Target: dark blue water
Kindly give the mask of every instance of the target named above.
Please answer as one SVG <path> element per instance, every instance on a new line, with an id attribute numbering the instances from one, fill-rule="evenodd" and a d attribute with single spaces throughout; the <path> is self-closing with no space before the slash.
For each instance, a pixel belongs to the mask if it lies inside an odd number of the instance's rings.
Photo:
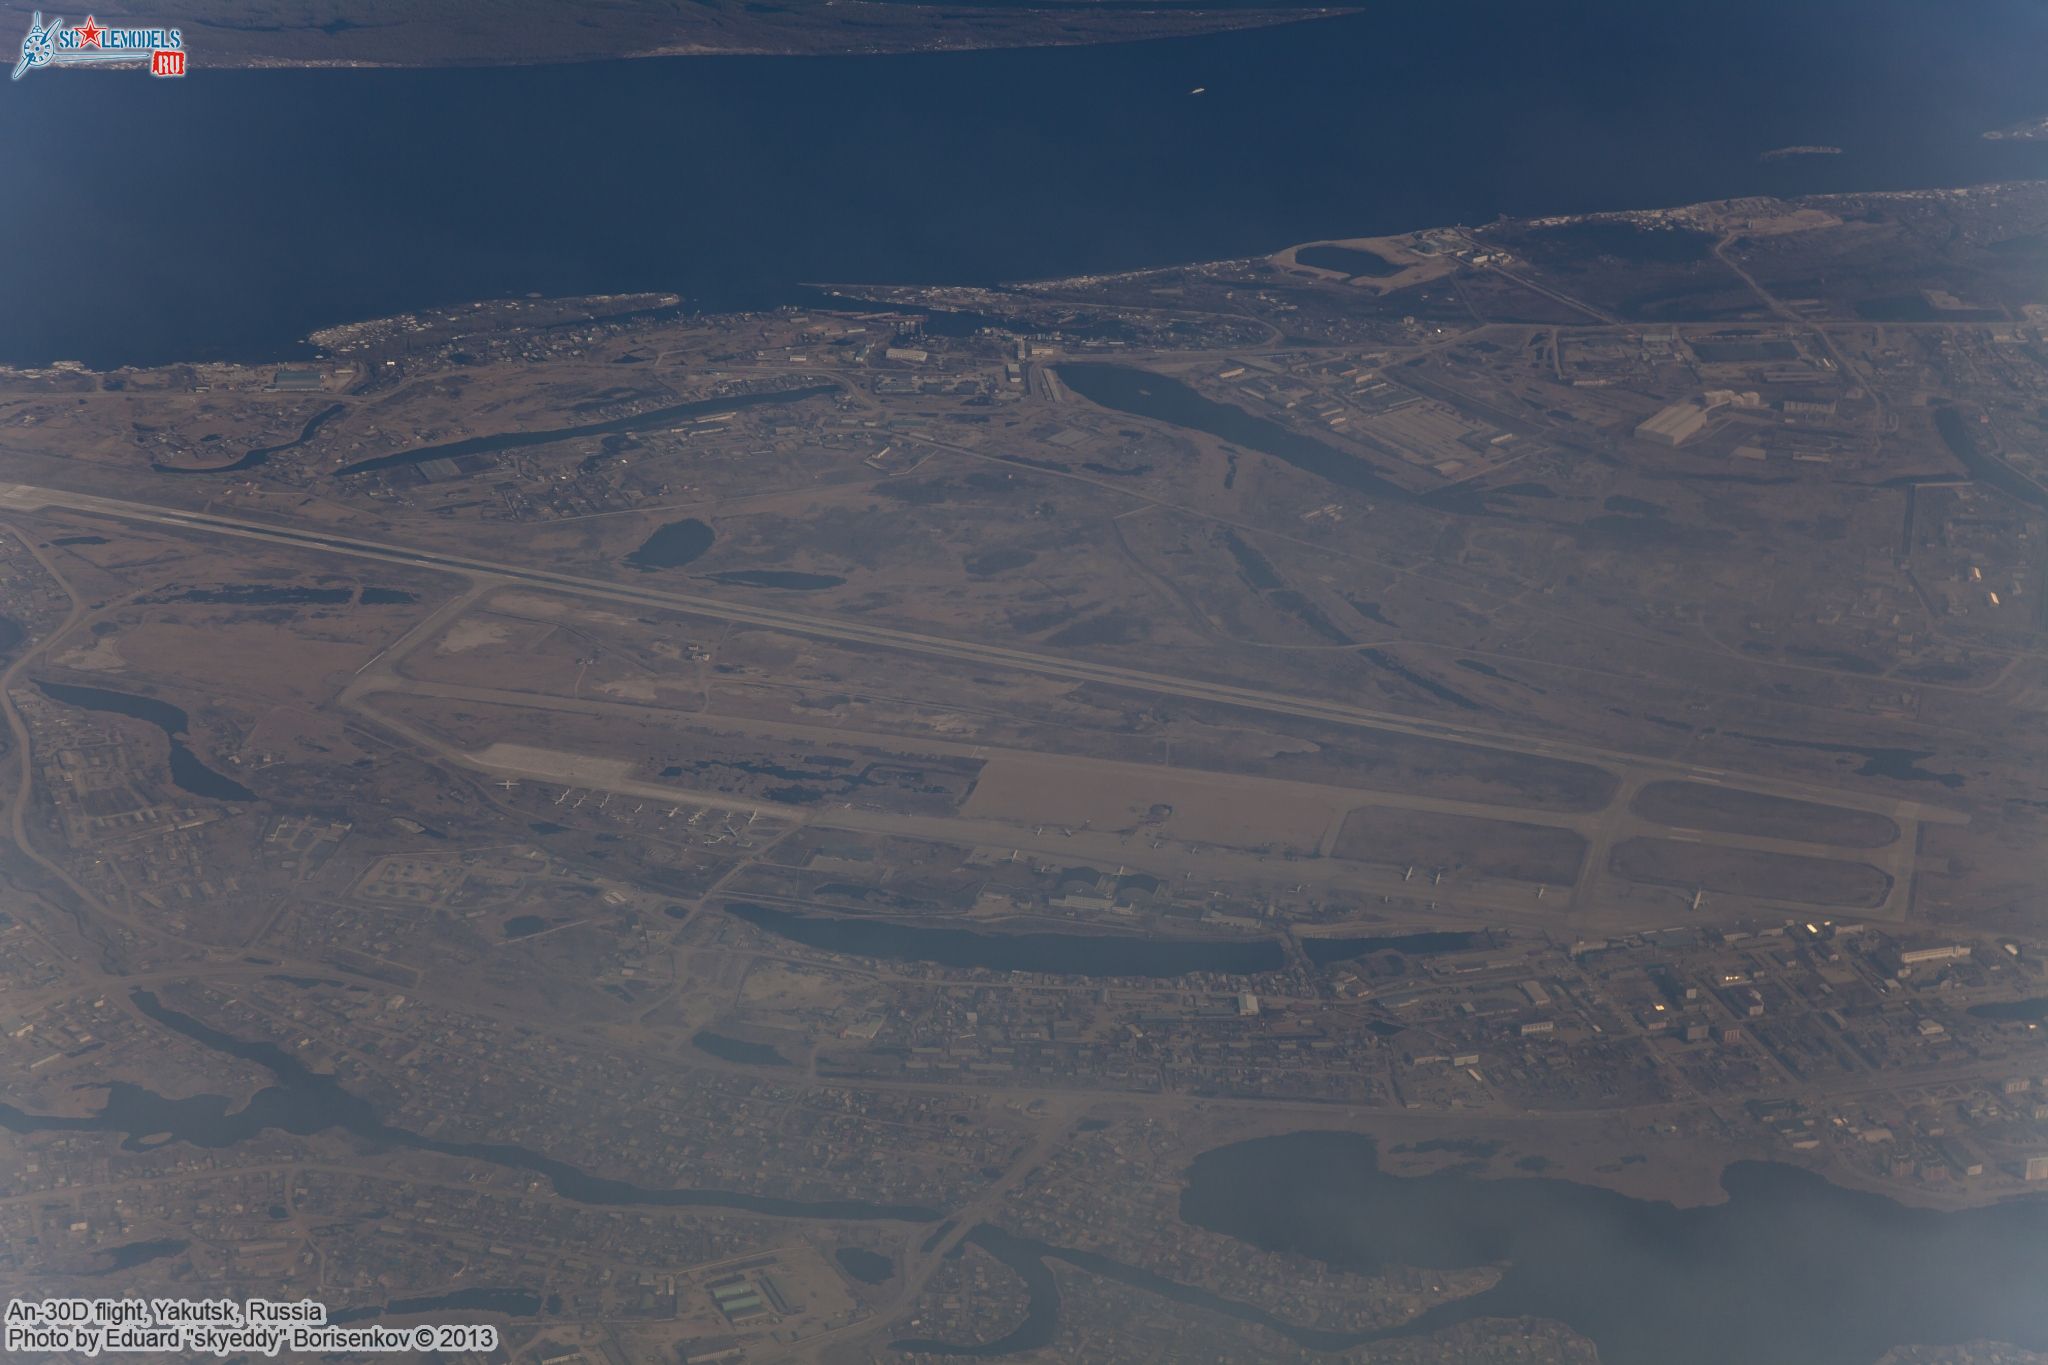
<path id="1" fill-rule="evenodd" d="M 1485 511 L 1483 496 L 1456 485 L 1427 495 L 1414 494 L 1378 475 L 1367 462 L 1340 449 L 1234 405 L 1209 399 L 1179 380 L 1141 368 L 1097 362 L 1067 362 L 1057 368 L 1066 386 L 1090 401 L 1119 411 L 1208 433 L 1226 441 L 1274 456 L 1295 468 L 1343 488 L 1395 502 L 1428 505 L 1461 512 Z"/>
<path id="2" fill-rule="evenodd" d="M 702 521 L 692 518 L 664 524 L 651 533 L 639 547 L 625 557 L 625 562 L 636 570 L 649 571 L 683 567 L 707 552 L 716 539 L 714 530 Z"/>
<path id="3" fill-rule="evenodd" d="M 241 472 L 266 464 L 272 456 L 304 446 L 311 441 L 323 425 L 347 410 L 343 404 L 331 404 L 306 421 L 298 437 L 280 444 L 250 449 L 231 463 L 207 467 L 193 467 L 166 465 L 152 460 L 151 467 L 156 472 L 174 474 L 220 474 Z"/>
<path id="4" fill-rule="evenodd" d="M 1996 1002 L 1969 1006 L 1968 1013 L 1973 1016 L 2000 1022 L 2031 1022 L 2048 1019 L 2048 997 L 2034 997 L 2016 1001 Z"/>
<path id="5" fill-rule="evenodd" d="M 101 1268 L 86 1273 L 93 1276 L 109 1275 L 180 1254 L 188 1248 L 189 1242 L 183 1239 L 168 1238 L 139 1241 L 101 1250 L 96 1253 L 106 1262 Z"/>
<path id="6" fill-rule="evenodd" d="M 787 1067 L 792 1063 L 773 1046 L 729 1037 L 706 1030 L 699 1030 L 691 1037 L 692 1044 L 709 1055 L 725 1061 L 750 1065 Z"/>
<path id="7" fill-rule="evenodd" d="M 824 384 L 774 391 L 710 398 L 662 407 L 621 418 L 579 426 L 505 433 L 467 439 L 360 460 L 335 471 L 337 478 L 415 466 L 439 459 L 457 459 L 573 439 L 652 429 L 704 414 L 745 410 L 757 406 L 793 403 L 835 391 L 834 385 Z"/>
<path id="8" fill-rule="evenodd" d="M 1973 478 L 1989 484 L 2007 494 L 2038 508 L 2048 509 L 2048 490 L 2004 461 L 1984 451 L 1978 444 L 1963 413 L 1954 407 L 1945 405 L 1935 412 L 1935 425 L 1946 446 Z"/>
<path id="9" fill-rule="evenodd" d="M 1443 0 L 1304 25 L 1186 40 L 1095 47 L 897 57 L 688 59 L 495 70 L 217 72 L 196 43 L 187 80 L 154 81 L 130 72 L 73 73 L 9 86 L 0 163 L 0 361 L 78 358 L 99 365 L 219 356 L 267 359 L 318 326 L 472 297 L 667 288 L 713 308 L 777 301 L 801 280 L 986 282 L 1251 254 L 1306 240 L 1531 214 L 1659 205 L 1741 194 L 1941 185 L 2042 174 L 2048 145 L 1982 141 L 1982 131 L 2048 113 L 2040 72 L 2048 9 L 2030 0 L 1737 0 L 1529 5 L 1516 0 Z M 1792 144 L 1839 145 L 1845 155 L 1759 161 L 1761 153 Z"/>
<path id="10" fill-rule="evenodd" d="M 834 1257 L 844 1271 L 860 1283 L 871 1285 L 884 1283 L 894 1275 L 894 1263 L 891 1258 L 865 1248 L 848 1246 L 835 1250 Z"/>
<path id="11" fill-rule="evenodd" d="M 990 932 L 835 915 L 808 915 L 737 900 L 724 905 L 726 912 L 769 933 L 822 951 L 890 960 L 931 962 L 950 967 L 1002 971 L 1031 971 L 1077 977 L 1170 977 L 1197 973 L 1250 974 L 1280 970 L 1286 963 L 1284 952 L 1273 939 L 1164 939 L 1124 935 L 1039 932 Z"/>
<path id="12" fill-rule="evenodd" d="M 174 785 L 187 792 L 205 798 L 235 802 L 249 802 L 257 800 L 255 792 L 203 763 L 184 742 L 189 720 L 183 709 L 153 698 L 95 687 L 38 681 L 36 686 L 53 701 L 66 705 L 144 720 L 161 728 L 169 742 L 169 775 Z"/>

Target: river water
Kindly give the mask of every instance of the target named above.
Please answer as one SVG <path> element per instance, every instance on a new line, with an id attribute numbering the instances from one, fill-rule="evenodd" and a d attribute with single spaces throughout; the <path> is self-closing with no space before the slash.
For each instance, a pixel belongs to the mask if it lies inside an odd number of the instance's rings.
<path id="1" fill-rule="evenodd" d="M 969 1237 L 1024 1279 L 1031 1300 L 1025 1318 L 986 1342 L 912 1340 L 903 1349 L 990 1358 L 1040 1349 L 1056 1337 L 1062 1305 L 1047 1262 L 1057 1260 L 1132 1290 L 1255 1324 L 1319 1352 L 1428 1332 L 1480 1317 L 1558 1319 L 1595 1342 L 1605 1365 L 1864 1365 L 1898 1343 L 1948 1344 L 1982 1338 L 2048 1349 L 2048 1198 L 2036 1197 L 1958 1213 L 1909 1208 L 1881 1196 L 1847 1190 L 1793 1167 L 1741 1162 L 1724 1173 L 1725 1202 L 1684 1209 L 1567 1181 L 1532 1177 L 1485 1179 L 1458 1167 L 1417 1178 L 1382 1172 L 1372 1140 L 1344 1132 L 1308 1131 L 1232 1144 L 1201 1154 L 1188 1170 L 1178 1215 L 1186 1222 L 1251 1244 L 1367 1273 L 1382 1267 L 1501 1267 L 1497 1285 L 1381 1333 L 1355 1333 L 1296 1326 L 1271 1312 L 1082 1248 L 1065 1247 L 980 1224 Z M 41 1116 L 0 1103 L 0 1127 L 15 1131 L 103 1131 L 125 1134 L 133 1151 L 175 1143 L 222 1149 L 274 1130 L 304 1135 L 338 1128 L 366 1141 L 535 1173 L 571 1201 L 596 1204 L 725 1207 L 778 1217 L 937 1223 L 943 1211 L 843 1197 L 805 1202 L 716 1189 L 647 1187 L 595 1175 L 516 1144 L 436 1140 L 384 1120 L 369 1103 L 271 1044 L 238 1039 L 135 991 L 141 1012 L 195 1044 L 266 1067 L 275 1082 L 234 1111 L 217 1095 L 172 1100 L 131 1084 L 113 1085 L 100 1112 L 84 1117 Z M 526 1299 L 498 1311 L 533 1312 Z"/>
<path id="2" fill-rule="evenodd" d="M 1604 1365 L 1866 1365 L 1900 1343 L 1947 1344 L 1982 1338 L 2048 1349 L 2048 1199 L 2036 1197 L 1958 1213 L 1909 1208 L 1878 1195 L 1849 1191 L 1791 1166 L 1739 1163 L 1724 1173 L 1725 1202 L 1683 1209 L 1552 1178 L 1483 1179 L 1457 1170 L 1414 1179 L 1381 1172 L 1370 1140 L 1343 1133 L 1308 1132 L 1217 1148 L 1195 1161 L 1180 1208 L 1183 1219 L 1268 1248 L 1304 1254 L 1343 1268 L 1505 1266 L 1495 1288 L 1427 1313 L 1403 1330 L 1422 1333 L 1474 1318 L 1531 1316 L 1562 1321 L 1596 1342 Z"/>
<path id="3" fill-rule="evenodd" d="M 1216 1148 L 1195 1159 L 1178 1209 L 1184 1221 L 1273 1251 L 1304 1255 L 1347 1270 L 1500 1268 L 1495 1286 L 1379 1332 L 1342 1331 L 1299 1325 L 1254 1304 L 1164 1277 L 1093 1250 L 1062 1246 L 980 1224 L 966 1238 L 1019 1275 L 1029 1295 L 1026 1313 L 1003 1332 L 980 1341 L 913 1338 L 892 1343 L 900 1350 L 970 1358 L 1000 1358 L 1043 1349 L 1059 1339 L 1063 1303 L 1050 1263 L 1059 1262 L 1139 1292 L 1258 1326 L 1313 1351 L 1328 1352 L 1423 1335 L 1474 1319 L 1531 1317 L 1563 1322 L 1595 1343 L 1602 1365 L 1871 1365 L 1894 1345 L 2000 1340 L 2039 1349 L 2048 1343 L 2048 1198 L 1959 1212 L 1911 1209 L 1879 1196 L 1849 1191 L 1793 1167 L 1745 1161 L 1725 1172 L 1723 1203 L 1684 1209 L 1567 1181 L 1526 1177 L 1487 1179 L 1457 1168 L 1418 1178 L 1380 1171 L 1373 1141 L 1351 1133 L 1305 1131 Z"/>
<path id="4" fill-rule="evenodd" d="M 1087 934 L 1038 931 L 983 932 L 944 925 L 923 925 L 856 916 L 805 914 L 736 900 L 725 904 L 727 913 L 765 931 L 815 949 L 886 960 L 930 962 L 954 968 L 1051 973 L 1075 977 L 1170 977 L 1201 973 L 1251 974 L 1276 971 L 1287 965 L 1284 951 L 1274 939 L 1172 939 L 1122 934 Z"/>
<path id="5" fill-rule="evenodd" d="M 1981 132 L 2048 113 L 2040 72 L 2048 10 L 2030 0 L 1831 0 L 1529 5 L 1516 0 L 1445 0 L 1254 32 L 1094 47 L 884 57 L 694 58 L 508 69 L 216 71 L 196 35 L 188 79 L 155 81 L 131 71 L 42 73 L 7 88 L 0 170 L 0 362 L 78 359 L 98 366 L 218 357 L 271 360 L 318 326 L 486 296 L 667 289 L 714 308 L 779 302 L 800 282 L 996 282 L 1262 253 L 1299 241 L 1533 214 L 1665 205 L 1740 194 L 1921 187 L 2038 175 L 2048 169 L 2048 144 L 1982 140 Z M 1794 144 L 1841 147 L 1842 155 L 1759 158 Z"/>
<path id="6" fill-rule="evenodd" d="M 90 1116 L 42 1116 L 0 1102 L 0 1127 L 14 1132 L 79 1131 L 122 1133 L 128 1150 L 145 1151 L 176 1141 L 204 1148 L 227 1148 L 270 1130 L 303 1135 L 339 1129 L 376 1145 L 421 1151 L 543 1176 L 564 1199 L 585 1204 L 729 1208 L 770 1216 L 828 1219 L 936 1222 L 941 1214 L 918 1206 L 840 1199 L 806 1201 L 716 1189 L 644 1186 L 594 1174 L 526 1147 L 504 1142 L 450 1142 L 387 1123 L 371 1104 L 345 1088 L 333 1076 L 314 1072 L 274 1044 L 238 1039 L 161 1003 L 150 991 L 135 991 L 132 998 L 143 1014 L 205 1048 L 249 1061 L 268 1070 L 276 1081 L 235 1110 L 218 1094 L 171 1099 L 132 1083 L 114 1083 L 101 1110 Z"/>
<path id="7" fill-rule="evenodd" d="M 1538 214 L 1663 205 L 1741 194 L 1925 187 L 2048 174 L 2048 143 L 1984 142 L 1982 131 L 2047 114 L 2048 9 L 2030 0 L 1834 0 L 1528 5 L 1508 0 L 1449 0 L 1258 32 L 1105 47 L 878 58 L 693 59 L 496 70 L 218 72 L 199 43 L 184 82 L 114 72 L 42 74 L 7 89 L 8 135 L 0 140 L 0 362 L 80 358 L 94 365 L 283 356 L 313 327 L 490 295 L 668 289 L 715 309 L 800 298 L 802 281 L 987 283 L 1253 254 L 1303 240 Z M 1867 1362 L 1892 1343 L 1997 1337 L 2048 1348 L 2048 1209 L 2038 1199 L 1964 1214 L 1917 1211 L 1779 1166 L 1731 1168 L 1725 1204 L 1687 1211 L 1553 1180 L 1386 1176 L 1361 1138 L 1313 1133 L 1220 1149 L 1194 1164 L 1182 1216 L 1231 1236 L 1349 1266 L 1506 1264 L 1497 1288 L 1428 1315 L 1418 1329 L 1482 1314 L 1557 1317 L 1594 1339 L 1607 1362 Z M 648 1188 L 597 1176 L 513 1144 L 443 1142 L 389 1124 L 363 1101 L 269 1046 L 232 1040 L 141 995 L 137 1002 L 168 1028 L 270 1067 L 277 1081 L 242 1109 L 120 1085 L 91 1118 L 53 1118 L 0 1107 L 0 1124 L 17 1130 L 96 1129 L 219 1148 L 263 1132 L 344 1129 L 368 1141 L 537 1173 L 571 1200 L 721 1207 L 813 1217 L 929 1221 L 940 1211 L 846 1200 L 803 1203 L 717 1190 Z M 969 934 L 944 940 L 869 929 L 840 950 L 1018 967 Z M 1205 943 L 1190 960 L 1103 963 L 1111 974 L 1258 968 Z M 990 1233 L 981 1240 L 1023 1266 L 1087 1256 Z M 1049 1331 L 1058 1303 L 1036 1300 L 1018 1348 Z M 1760 159 L 1793 144 L 1841 147 L 1841 155 Z M 815 940 L 817 924 L 785 917 L 763 927 Z"/>

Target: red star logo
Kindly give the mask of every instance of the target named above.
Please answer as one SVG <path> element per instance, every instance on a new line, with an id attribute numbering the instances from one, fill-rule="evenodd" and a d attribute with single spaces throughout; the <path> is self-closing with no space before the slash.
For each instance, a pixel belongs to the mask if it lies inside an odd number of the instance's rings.
<path id="1" fill-rule="evenodd" d="M 81 48 L 99 48 L 102 30 L 98 27 L 95 18 L 89 15 L 82 25 L 77 28 Z"/>

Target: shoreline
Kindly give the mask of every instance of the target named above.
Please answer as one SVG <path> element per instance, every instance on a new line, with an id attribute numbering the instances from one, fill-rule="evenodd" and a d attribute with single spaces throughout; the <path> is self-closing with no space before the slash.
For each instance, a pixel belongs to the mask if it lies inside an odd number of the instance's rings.
<path id="1" fill-rule="evenodd" d="M 930 34 L 885 36 L 865 46 L 826 39 L 814 45 L 756 40 L 726 44 L 688 40 L 570 52 L 503 50 L 467 57 L 436 53 L 415 61 L 382 56 L 317 56 L 255 51 L 209 56 L 204 45 L 206 31 L 247 34 L 249 30 L 195 22 L 201 46 L 186 48 L 195 58 L 195 71 L 414 71 L 514 69 L 585 65 L 605 62 L 703 58 L 774 59 L 888 57 L 1096 47 L 1199 38 L 1354 16 L 1364 11 L 1355 5 L 1262 9 L 1173 10 L 1134 4 L 1106 10 L 1090 19 L 1138 23 L 1100 33 L 950 32 L 958 13 L 921 5 L 917 11 L 930 16 Z M 984 11 L 991 20 L 1016 22 L 1052 19 L 1063 12 L 1021 7 Z M 342 32 L 370 32 L 375 26 L 365 25 Z"/>

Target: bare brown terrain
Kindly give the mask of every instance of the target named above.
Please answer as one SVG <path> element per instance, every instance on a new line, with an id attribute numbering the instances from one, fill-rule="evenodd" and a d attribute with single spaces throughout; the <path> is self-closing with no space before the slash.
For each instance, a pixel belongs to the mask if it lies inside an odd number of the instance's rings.
<path id="1" fill-rule="evenodd" d="M 1454 815 L 1366 808 L 1350 813 L 1331 853 L 1337 857 L 1456 871 L 1469 869 L 1487 875 L 1540 883 L 1569 884 L 1576 880 L 1588 845 L 1586 838 L 1572 829 Z"/>
<path id="2" fill-rule="evenodd" d="M 514 1359 L 897 1361 L 1005 1338 L 1061 1293 L 1040 1359 L 1593 1359 L 1594 1344 L 1561 1323 L 1480 1319 L 1366 1346 L 1365 1337 L 1497 1284 L 1502 1266 L 1367 1265 L 1273 1249 L 1183 1217 L 1197 1164 L 1228 1146 L 1300 1131 L 1369 1137 L 1389 1179 L 1561 1179 L 1689 1206 L 1721 1200 L 1729 1162 L 1757 1158 L 1931 1209 L 1974 1209 L 2029 1192 L 2048 1149 L 2042 1082 L 2043 600 L 2048 434 L 2048 188 L 1737 203 L 1312 244 L 1268 257 L 1008 290 L 879 289 L 833 307 L 703 316 L 637 299 L 496 302 L 323 332 L 317 364 L 0 372 L 0 709 L 5 711 L 0 1239 L 37 1283 L 94 1293 L 107 1264 L 152 1293 L 233 1283 L 411 1320 L 392 1305 L 481 1290 Z"/>
<path id="3" fill-rule="evenodd" d="M 1897 825 L 1875 812 L 1825 806 L 1704 784 L 1670 782 L 1647 785 L 1638 795 L 1632 809 L 1643 818 L 1666 825 L 1859 848 L 1876 848 L 1888 845 L 1900 837 Z"/>
<path id="4" fill-rule="evenodd" d="M 1614 848 L 1612 870 L 1639 881 L 1677 887 L 1694 887 L 1735 896 L 1750 894 L 1750 888 L 1768 885 L 1779 899 L 1822 906 L 1873 909 L 1883 904 L 1891 888 L 1891 879 L 1881 870 L 1864 863 L 1820 859 L 1765 850 L 1714 850 L 1681 840 L 1636 838 Z"/>

